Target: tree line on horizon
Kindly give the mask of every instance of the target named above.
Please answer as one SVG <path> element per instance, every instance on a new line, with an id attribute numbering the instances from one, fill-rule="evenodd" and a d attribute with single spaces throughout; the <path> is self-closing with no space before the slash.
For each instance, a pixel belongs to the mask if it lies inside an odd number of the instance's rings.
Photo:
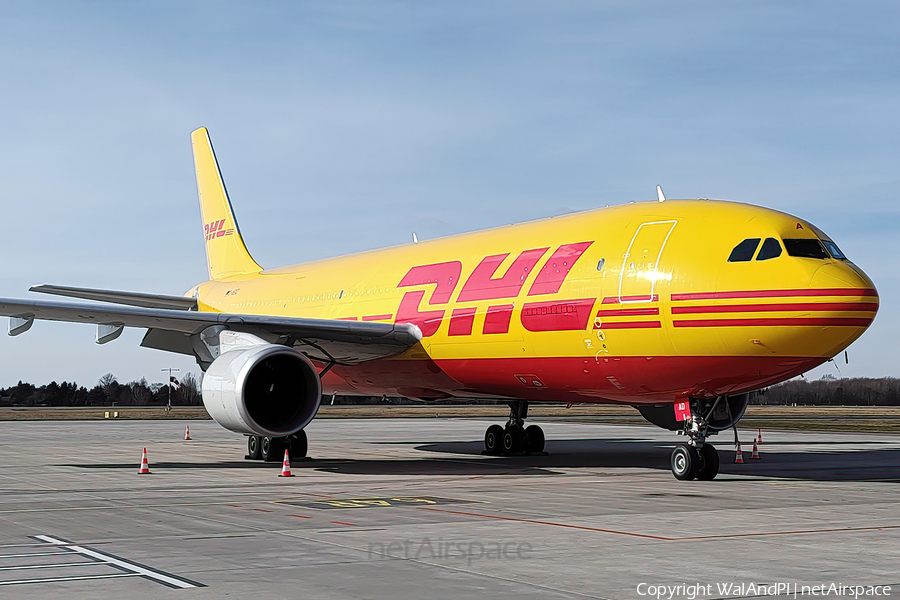
<path id="1" fill-rule="evenodd" d="M 853 378 L 839 379 L 829 373 L 817 380 L 796 379 L 756 392 L 751 400 L 751 404 L 766 405 L 865 406 L 900 406 L 900 379 L 894 377 L 872 378 Z"/>
<path id="2" fill-rule="evenodd" d="M 33 384 L 19 381 L 17 385 L 7 388 L 0 388 L 0 406 L 46 406 L 61 407 L 104 406 L 166 406 L 170 399 L 173 406 L 193 406 L 202 405 L 200 386 L 200 378 L 188 371 L 180 381 L 165 383 L 148 383 L 147 378 L 127 383 L 119 383 L 113 374 L 107 373 L 99 379 L 96 385 L 89 389 L 74 382 L 53 382 L 38 387 Z"/>
<path id="3" fill-rule="evenodd" d="M 181 379 L 170 383 L 148 383 L 145 378 L 127 383 L 119 383 L 113 374 L 107 373 L 90 389 L 72 382 L 53 382 L 40 386 L 20 381 L 17 385 L 7 388 L 0 388 L 0 406 L 57 406 L 61 407 L 98 406 L 166 406 L 170 397 L 172 406 L 202 406 L 200 377 L 188 371 Z M 818 380 L 796 379 L 755 392 L 751 398 L 752 405 L 878 406 L 900 406 L 900 379 L 892 377 L 839 379 L 827 374 Z M 359 404 L 420 404 L 416 401 L 400 398 L 338 396 L 325 396 L 321 403 L 338 405 Z M 445 400 L 434 404 L 482 404 L 488 401 L 469 400 L 465 401 Z"/>

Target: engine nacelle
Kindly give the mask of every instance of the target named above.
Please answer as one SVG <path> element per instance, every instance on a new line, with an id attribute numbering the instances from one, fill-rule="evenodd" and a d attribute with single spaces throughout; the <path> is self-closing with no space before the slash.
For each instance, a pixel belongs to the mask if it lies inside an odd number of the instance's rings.
<path id="1" fill-rule="evenodd" d="M 202 398 L 206 410 L 217 423 L 234 432 L 267 436 L 287 436 L 298 432 L 312 420 L 318 409 L 321 398 L 321 383 L 315 368 L 306 356 L 289 347 L 273 344 L 264 344 L 248 348 L 229 350 L 215 359 L 205 373 L 202 385 Z"/>
<path id="2" fill-rule="evenodd" d="M 742 418 L 749 403 L 750 395 L 746 394 L 726 397 L 723 401 L 719 401 L 709 420 L 709 429 L 713 431 L 720 431 L 730 428 Z M 683 423 L 675 419 L 674 405 L 667 404 L 658 406 L 648 405 L 638 405 L 634 406 L 648 422 L 667 430 L 674 431 L 683 429 Z M 704 412 L 708 410 L 716 400 L 701 400 Z"/>

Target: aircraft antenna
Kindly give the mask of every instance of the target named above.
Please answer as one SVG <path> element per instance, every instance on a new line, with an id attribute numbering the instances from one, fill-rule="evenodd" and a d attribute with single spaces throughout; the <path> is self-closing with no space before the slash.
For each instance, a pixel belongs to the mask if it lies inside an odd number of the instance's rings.
<path id="1" fill-rule="evenodd" d="M 657 190 L 658 198 L 659 202 L 664 202 L 666 199 L 664 195 L 663 191 L 660 185 L 657 185 Z"/>
<path id="2" fill-rule="evenodd" d="M 412 232 L 412 237 L 413 243 L 417 244 L 419 241 L 416 232 Z"/>

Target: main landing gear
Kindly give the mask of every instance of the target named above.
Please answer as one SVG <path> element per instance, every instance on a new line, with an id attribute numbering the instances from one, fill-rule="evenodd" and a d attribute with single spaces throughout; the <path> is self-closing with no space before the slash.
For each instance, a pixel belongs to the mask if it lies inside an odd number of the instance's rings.
<path id="1" fill-rule="evenodd" d="M 510 415 L 505 427 L 498 425 L 491 425 L 486 431 L 484 441 L 485 448 L 484 453 L 489 455 L 538 454 L 543 453 L 545 441 L 543 430 L 537 425 L 524 426 L 524 422 L 527 416 L 528 403 L 524 401 L 512 401 L 508 403 L 510 410 Z"/>
<path id="2" fill-rule="evenodd" d="M 710 444 L 705 441 L 710 434 L 709 419 L 719 402 L 719 397 L 713 403 L 696 400 L 690 401 L 691 417 L 684 421 L 684 428 L 677 433 L 689 438 L 687 442 L 679 445 L 673 450 L 670 460 L 671 471 L 678 480 L 711 480 L 715 478 L 719 469 L 719 458 L 717 450 Z"/>
<path id="3" fill-rule="evenodd" d="M 302 430 L 290 436 L 271 437 L 267 436 L 249 435 L 247 442 L 248 453 L 245 459 L 256 460 L 262 460 L 268 462 L 278 462 L 282 461 L 285 449 L 287 449 L 291 460 L 297 460 L 307 457 L 308 443 L 306 432 Z"/>

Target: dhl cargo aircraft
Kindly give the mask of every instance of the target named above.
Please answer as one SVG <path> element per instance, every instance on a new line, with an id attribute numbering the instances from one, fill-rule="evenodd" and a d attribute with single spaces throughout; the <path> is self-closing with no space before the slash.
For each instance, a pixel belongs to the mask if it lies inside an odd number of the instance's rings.
<path id="1" fill-rule="evenodd" d="M 739 203 L 699 200 L 666 200 L 658 188 L 659 202 L 635 203 L 282 268 L 262 269 L 245 248 L 207 133 L 202 127 L 191 134 L 210 278 L 181 297 L 45 285 L 32 287 L 34 291 L 108 303 L 0 300 L 0 313 L 10 317 L 10 336 L 25 332 L 36 319 L 96 323 L 98 344 L 116 339 L 125 327 L 146 328 L 142 346 L 194 356 L 205 373 L 201 392 L 207 412 L 222 426 L 248 436 L 249 458 L 278 459 L 287 448 L 294 457 L 307 454 L 305 427 L 316 414 L 323 394 L 404 396 L 425 401 L 449 398 L 490 398 L 511 406 L 507 423 L 487 428 L 484 444 L 486 453 L 543 452 L 545 435 L 537 425 L 524 426 L 529 402 L 633 404 L 649 422 L 685 435 L 687 441 L 674 449 L 670 465 L 677 479 L 713 479 L 720 461 L 707 436 L 734 426 L 746 410 L 750 392 L 786 380 L 829 360 L 861 335 L 875 318 L 879 300 L 871 279 L 844 256 L 832 240 L 809 222 L 777 211 Z"/>

